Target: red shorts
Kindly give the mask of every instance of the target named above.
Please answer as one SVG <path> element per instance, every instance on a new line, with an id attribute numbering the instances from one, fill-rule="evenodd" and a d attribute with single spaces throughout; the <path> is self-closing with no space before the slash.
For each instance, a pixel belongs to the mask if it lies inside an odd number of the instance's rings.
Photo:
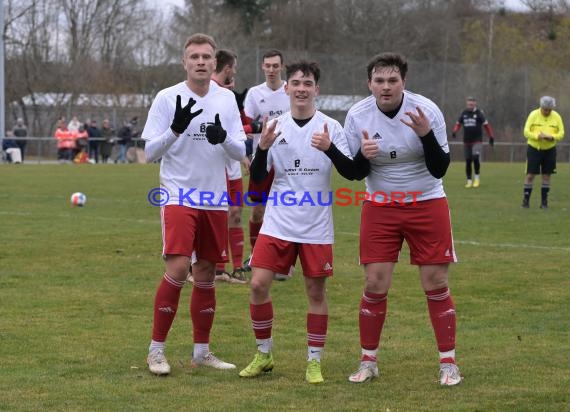
<path id="1" fill-rule="evenodd" d="M 205 260 L 215 263 L 228 261 L 227 243 L 228 231 L 227 211 L 205 210 L 176 205 L 168 205 L 161 208 L 161 218 L 163 241 L 163 255 L 179 255 L 191 257 L 194 250 L 198 260 Z"/>
<path id="2" fill-rule="evenodd" d="M 297 256 L 299 256 L 304 276 L 311 277 L 324 277 L 333 275 L 333 256 L 331 244 L 315 244 L 297 243 L 283 240 L 263 234 L 259 234 L 251 257 L 250 266 L 271 270 L 276 273 L 289 273 L 290 267 L 295 265 Z"/>
<path id="3" fill-rule="evenodd" d="M 361 215 L 360 238 L 360 264 L 387 262 L 397 262 L 404 238 L 410 248 L 410 263 L 417 265 L 425 265 L 449 263 L 457 261 L 454 249 L 449 209 L 446 197 L 424 201 L 420 201 L 414 204 L 377 206 L 370 202 L 364 203 Z"/>
<path id="4" fill-rule="evenodd" d="M 263 194 L 266 194 L 270 192 L 271 187 L 274 177 L 274 170 L 275 169 L 271 168 L 267 177 L 260 183 L 256 183 L 252 180 L 250 175 L 248 187 L 248 196 L 251 202 L 262 202 L 263 198 Z"/>
<path id="5" fill-rule="evenodd" d="M 243 207 L 243 182 L 242 178 L 227 181 L 228 194 L 230 201 L 230 206 L 234 206 Z"/>

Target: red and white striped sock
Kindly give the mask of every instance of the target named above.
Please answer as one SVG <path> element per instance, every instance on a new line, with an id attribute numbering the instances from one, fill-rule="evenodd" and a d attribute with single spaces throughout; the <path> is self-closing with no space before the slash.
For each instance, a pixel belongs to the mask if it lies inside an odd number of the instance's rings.
<path id="1" fill-rule="evenodd" d="M 190 311 L 193 327 L 193 333 L 194 343 L 209 343 L 210 332 L 213 324 L 216 307 L 215 289 L 215 285 L 213 281 L 201 282 L 194 281 L 190 305 Z"/>
<path id="2" fill-rule="evenodd" d="M 267 353 L 271 352 L 272 346 L 272 341 L 271 337 L 272 333 L 273 313 L 273 309 L 272 302 L 270 301 L 260 305 L 250 304 L 250 313 L 254 334 L 256 338 L 257 347 L 260 352 Z"/>
<path id="3" fill-rule="evenodd" d="M 308 360 L 315 359 L 319 361 L 321 360 L 321 356 L 325 346 L 328 324 L 328 315 L 307 313 L 307 329 L 308 351 Z"/>
<path id="4" fill-rule="evenodd" d="M 164 273 L 156 292 L 154 303 L 154 315 L 152 335 L 152 340 L 158 342 L 165 342 L 169 331 L 176 314 L 182 288 L 186 282 L 179 281 Z"/>
<path id="5" fill-rule="evenodd" d="M 387 294 L 380 294 L 364 291 L 361 299 L 359 315 L 360 341 L 362 349 L 369 350 L 377 350 L 379 346 L 382 329 L 385 321 L 387 309 Z"/>
<path id="6" fill-rule="evenodd" d="M 430 291 L 425 291 L 430 318 L 434 331 L 439 352 L 447 352 L 455 349 L 456 323 L 456 316 L 455 307 L 449 289 L 447 287 Z"/>

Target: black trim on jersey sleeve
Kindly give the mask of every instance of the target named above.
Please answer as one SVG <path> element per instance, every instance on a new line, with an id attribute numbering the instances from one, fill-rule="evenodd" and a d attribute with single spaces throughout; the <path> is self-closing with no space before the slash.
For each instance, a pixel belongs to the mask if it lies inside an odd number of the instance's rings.
<path id="1" fill-rule="evenodd" d="M 349 180 L 362 180 L 370 173 L 370 161 L 364 157 L 359 148 L 359 150 L 353 160 L 345 155 L 331 142 L 329 149 L 324 152 L 330 159 L 340 175 Z"/>
<path id="2" fill-rule="evenodd" d="M 445 174 L 450 163 L 450 154 L 444 152 L 436 138 L 432 129 L 426 136 L 420 138 L 423 146 L 426 166 L 432 176 L 438 179 L 442 178 Z"/>
<path id="3" fill-rule="evenodd" d="M 250 175 L 252 180 L 256 183 L 261 183 L 268 175 L 267 166 L 267 162 L 268 150 L 263 150 L 258 146 L 254 157 L 251 163 L 250 168 Z"/>

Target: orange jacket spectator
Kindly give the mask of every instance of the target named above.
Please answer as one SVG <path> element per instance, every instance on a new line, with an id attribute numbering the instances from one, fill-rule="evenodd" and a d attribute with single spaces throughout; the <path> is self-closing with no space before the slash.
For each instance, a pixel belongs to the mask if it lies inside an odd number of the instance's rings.
<path id="1" fill-rule="evenodd" d="M 61 125 L 55 132 L 54 136 L 57 140 L 57 149 L 76 149 L 76 133 L 73 132 L 67 129 L 67 126 Z"/>

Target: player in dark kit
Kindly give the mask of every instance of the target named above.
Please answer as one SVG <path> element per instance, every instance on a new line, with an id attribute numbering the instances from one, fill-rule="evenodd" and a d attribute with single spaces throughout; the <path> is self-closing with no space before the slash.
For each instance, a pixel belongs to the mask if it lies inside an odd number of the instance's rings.
<path id="1" fill-rule="evenodd" d="M 466 173 L 467 179 L 466 188 L 479 187 L 480 183 L 480 155 L 482 148 L 483 126 L 489 137 L 489 145 L 494 146 L 494 134 L 491 126 L 484 114 L 476 105 L 476 99 L 473 97 L 467 97 L 467 108 L 461 113 L 452 131 L 452 137 L 455 138 L 457 133 L 463 124 L 464 130 L 464 154 L 466 165 Z M 472 162 L 474 166 L 475 175 L 472 179 Z"/>

